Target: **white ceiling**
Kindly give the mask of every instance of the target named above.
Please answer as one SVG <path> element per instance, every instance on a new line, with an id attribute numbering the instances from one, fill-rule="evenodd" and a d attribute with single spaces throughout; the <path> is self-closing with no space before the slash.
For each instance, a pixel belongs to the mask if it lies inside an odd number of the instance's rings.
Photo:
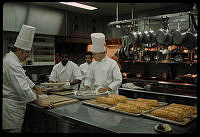
<path id="1" fill-rule="evenodd" d="M 91 14 L 101 16 L 116 16 L 116 7 L 117 3 L 94 2 L 81 2 L 79 3 L 86 4 L 92 6 L 94 6 L 98 8 L 97 10 L 91 11 L 78 8 L 66 5 L 64 5 L 58 2 L 32 2 L 30 3 L 44 6 L 52 7 L 69 11 L 81 13 L 87 14 Z M 119 6 L 118 12 L 119 10 L 119 15 L 126 14 L 130 14 L 131 16 L 132 10 L 133 7 L 133 12 L 149 11 L 157 9 L 164 9 L 169 8 L 167 9 L 174 8 L 172 9 L 179 7 L 191 7 L 192 3 L 188 4 L 190 3 L 118 3 L 119 4 L 118 8 Z"/>

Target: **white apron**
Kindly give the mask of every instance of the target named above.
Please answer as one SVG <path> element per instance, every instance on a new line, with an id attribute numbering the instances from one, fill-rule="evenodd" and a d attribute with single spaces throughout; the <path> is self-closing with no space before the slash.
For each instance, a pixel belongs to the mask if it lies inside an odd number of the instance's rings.
<path id="1" fill-rule="evenodd" d="M 12 52 L 6 54 L 3 60 L 3 100 L 2 111 L 3 129 L 19 129 L 21 130 L 24 119 L 24 116 L 26 108 L 26 103 L 32 101 L 36 99 L 36 95 L 31 89 L 34 84 L 25 74 L 24 70 L 20 64 L 19 60 L 16 55 Z"/>

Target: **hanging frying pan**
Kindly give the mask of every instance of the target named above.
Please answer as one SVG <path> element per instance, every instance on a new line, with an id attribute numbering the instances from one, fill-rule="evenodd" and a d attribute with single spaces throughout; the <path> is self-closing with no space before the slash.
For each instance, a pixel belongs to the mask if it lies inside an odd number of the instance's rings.
<path id="1" fill-rule="evenodd" d="M 151 30 L 147 33 L 149 33 L 150 39 L 150 46 L 151 48 L 154 44 L 155 46 L 156 40 L 156 33 L 152 30 Z"/>
<path id="2" fill-rule="evenodd" d="M 141 47 L 142 45 L 143 36 L 141 32 L 137 32 L 138 38 L 138 40 L 137 45 Z"/>
<path id="3" fill-rule="evenodd" d="M 184 38 L 185 40 L 186 34 L 187 33 L 181 33 L 181 30 L 179 26 L 179 21 L 178 24 L 178 28 L 175 30 L 174 31 L 172 35 L 174 44 L 177 45 L 181 45 L 183 41 Z"/>
<path id="4" fill-rule="evenodd" d="M 193 32 L 190 30 L 194 30 L 193 29 L 192 27 L 194 26 L 192 26 L 194 23 L 192 19 L 192 24 L 191 26 L 190 22 L 190 18 L 191 14 L 190 11 L 188 15 L 189 15 L 189 28 L 187 32 L 186 30 L 186 36 L 183 41 L 182 45 L 186 47 L 188 49 L 193 49 L 196 45 L 197 47 L 197 38 Z"/>
<path id="5" fill-rule="evenodd" d="M 138 41 L 138 36 L 137 32 L 132 31 L 132 32 L 129 33 L 129 37 L 133 45 L 137 45 Z"/>
<path id="6" fill-rule="evenodd" d="M 156 40 L 159 44 L 164 45 L 165 45 L 165 42 L 167 38 L 167 34 L 166 30 L 165 30 L 161 28 L 162 29 L 159 29 L 156 33 Z"/>
<path id="7" fill-rule="evenodd" d="M 188 49 L 193 49 L 196 45 L 197 47 L 197 38 L 191 31 L 187 31 L 186 33 L 186 37 L 183 41 L 183 44 L 182 45 L 186 47 Z"/>
<path id="8" fill-rule="evenodd" d="M 144 44 L 148 44 L 150 41 L 150 35 L 148 31 L 144 31 L 142 34 L 142 43 Z"/>
<path id="9" fill-rule="evenodd" d="M 165 41 L 165 44 L 167 47 L 173 43 L 173 39 L 172 32 L 168 29 L 166 30 L 167 36 L 167 37 Z"/>
<path id="10" fill-rule="evenodd" d="M 119 51 L 119 55 L 120 59 L 125 59 L 123 52 L 123 46 Z"/>

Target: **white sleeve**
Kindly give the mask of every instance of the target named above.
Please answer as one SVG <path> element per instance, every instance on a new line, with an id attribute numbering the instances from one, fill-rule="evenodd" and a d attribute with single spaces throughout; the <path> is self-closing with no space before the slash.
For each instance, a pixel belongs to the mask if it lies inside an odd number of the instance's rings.
<path id="1" fill-rule="evenodd" d="M 122 81 L 122 75 L 120 71 L 119 66 L 116 64 L 118 63 L 114 64 L 113 71 L 112 69 L 113 82 L 107 87 L 109 87 L 113 90 L 117 90 L 121 85 Z"/>
<path id="2" fill-rule="evenodd" d="M 14 88 L 15 86 L 16 94 L 18 94 L 21 99 L 27 102 L 30 102 L 35 100 L 36 98 L 36 94 L 34 93 L 29 85 L 28 80 L 27 82 L 27 77 L 25 73 L 23 68 L 20 66 L 13 66 L 9 67 L 7 71 L 8 71 L 8 74 L 10 79 L 11 85 L 13 85 Z"/>
<path id="3" fill-rule="evenodd" d="M 86 78 L 86 76 L 85 69 L 86 69 L 84 65 L 82 63 L 79 67 L 79 68 L 81 72 L 81 74 L 82 80 Z M 87 72 L 87 71 L 86 70 L 86 72 Z"/>
<path id="4" fill-rule="evenodd" d="M 32 88 L 36 85 L 28 78 L 30 77 L 26 76 L 27 81 L 30 87 Z"/>
<path id="5" fill-rule="evenodd" d="M 78 80 L 82 80 L 82 77 L 80 69 L 78 66 L 78 65 L 75 64 L 74 66 L 73 73 L 74 79 Z"/>
<path id="6" fill-rule="evenodd" d="M 91 67 L 89 65 L 87 73 L 87 77 L 86 77 L 84 85 L 86 86 L 86 85 L 90 87 L 91 88 L 94 84 L 94 75 Z"/>
<path id="7" fill-rule="evenodd" d="M 56 66 L 54 66 L 51 73 L 49 77 L 49 81 L 54 81 L 54 82 L 58 81 L 57 76 Z"/>

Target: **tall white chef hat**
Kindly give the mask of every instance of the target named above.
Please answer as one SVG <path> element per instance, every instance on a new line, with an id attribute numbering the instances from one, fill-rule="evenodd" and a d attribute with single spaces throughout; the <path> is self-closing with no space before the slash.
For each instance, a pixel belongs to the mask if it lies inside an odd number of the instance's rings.
<path id="1" fill-rule="evenodd" d="M 93 33 L 92 32 L 91 37 L 93 48 L 93 52 L 97 53 L 104 52 L 104 48 L 105 36 L 103 33 Z"/>
<path id="2" fill-rule="evenodd" d="M 36 28 L 31 26 L 25 25 L 23 25 L 19 34 L 14 45 L 16 47 L 21 49 L 28 50 L 30 51 L 32 47 L 33 40 Z"/>

